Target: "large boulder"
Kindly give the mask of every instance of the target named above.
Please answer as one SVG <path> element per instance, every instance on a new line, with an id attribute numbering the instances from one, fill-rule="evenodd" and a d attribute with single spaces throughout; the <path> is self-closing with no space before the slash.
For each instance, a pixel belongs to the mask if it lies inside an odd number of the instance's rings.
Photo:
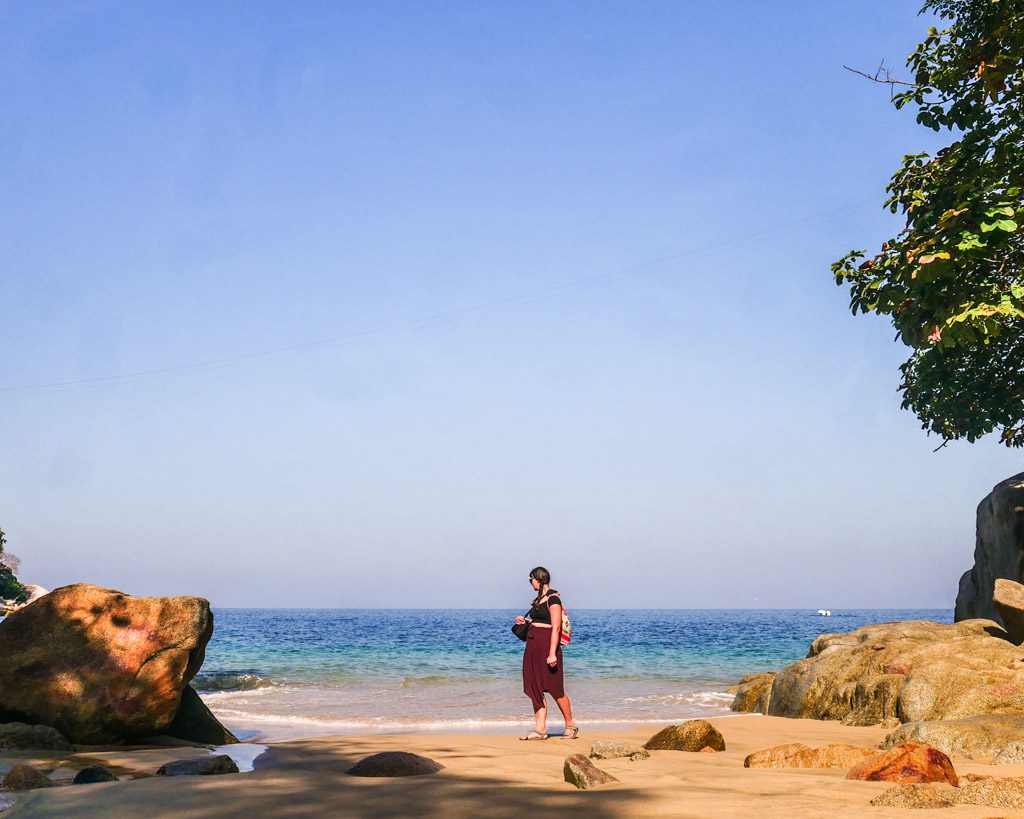
<path id="1" fill-rule="evenodd" d="M 990 619 L 1002 625 L 1003 621 L 992 599 L 997 578 L 1004 578 L 1017 582 L 1024 582 L 1024 488 L 1024 472 L 997 484 L 977 508 L 974 566 L 961 577 L 953 618 L 957 621 L 979 618 Z"/>
<path id="2" fill-rule="evenodd" d="M 993 595 L 993 603 L 1007 633 L 1010 641 L 1017 645 L 1024 643 L 1024 584 L 1003 578 L 999 578 L 995 580 Z"/>
<path id="3" fill-rule="evenodd" d="M 161 598 L 136 597 L 83 583 L 56 589 L 0 621 L 0 718 L 53 726 L 76 744 L 102 744 L 123 742 L 142 735 L 157 734 L 169 726 L 177 712 L 183 689 L 200 668 L 214 625 L 208 601 L 195 597 Z"/>
<path id="4" fill-rule="evenodd" d="M 877 755 L 878 750 L 873 748 L 863 748 L 845 744 L 835 744 L 814 748 L 809 747 L 801 743 L 790 743 L 751 753 L 744 760 L 744 768 L 804 768 L 847 769 L 869 757 Z"/>
<path id="5" fill-rule="evenodd" d="M 772 682 L 765 712 L 774 716 L 836 720 L 855 725 L 879 724 L 895 718 L 902 722 L 959 718 L 975 714 L 1024 712 L 1024 650 L 1005 640 L 1005 632 L 990 620 L 970 620 L 948 625 L 925 621 L 910 621 L 866 626 L 849 633 L 821 635 L 813 641 L 807 657 L 780 670 Z"/>
<path id="6" fill-rule="evenodd" d="M 937 748 L 949 755 L 974 759 L 985 759 L 1001 754 L 1024 735 L 1024 714 L 982 714 L 955 720 L 922 721 L 906 723 L 886 736 L 879 747 L 887 749 L 909 741 L 922 742 Z"/>
<path id="7" fill-rule="evenodd" d="M 700 752 L 705 750 L 716 751 L 725 751 L 725 743 L 721 733 L 707 720 L 698 719 L 686 721 L 680 725 L 672 725 L 658 732 L 645 743 L 644 748 L 648 750 L 669 750 L 691 752 Z"/>
<path id="8" fill-rule="evenodd" d="M 955 787 L 959 786 L 959 781 L 951 762 L 946 754 L 935 748 L 922 743 L 909 742 L 899 745 L 858 762 L 847 773 L 847 779 L 866 781 L 886 781 L 898 783 L 920 783 L 943 782 Z"/>

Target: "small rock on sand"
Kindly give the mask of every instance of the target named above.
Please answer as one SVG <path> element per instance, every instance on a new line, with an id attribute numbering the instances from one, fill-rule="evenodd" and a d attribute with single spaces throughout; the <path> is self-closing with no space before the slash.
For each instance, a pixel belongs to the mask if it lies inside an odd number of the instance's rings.
<path id="1" fill-rule="evenodd" d="M 752 753 L 744 759 L 744 768 L 801 768 L 848 769 L 859 762 L 878 753 L 877 749 L 861 748 L 846 744 L 833 744 L 813 749 L 801 743 L 788 743 Z"/>
<path id="2" fill-rule="evenodd" d="M 375 754 L 361 760 L 344 772 L 349 775 L 363 777 L 397 777 L 427 775 L 439 772 L 444 766 L 431 759 L 411 753 L 393 751 Z"/>
<path id="3" fill-rule="evenodd" d="M 991 777 L 980 780 L 972 781 L 956 788 L 944 783 L 928 784 L 904 784 L 888 789 L 870 802 L 874 806 L 913 808 L 943 808 L 958 805 L 973 805 L 997 808 L 1024 808 L 1024 777 L 1014 777 L 1000 778 Z"/>
<path id="4" fill-rule="evenodd" d="M 74 785 L 99 783 L 117 781 L 117 777 L 102 765 L 93 765 L 82 769 L 76 774 L 73 780 Z"/>
<path id="5" fill-rule="evenodd" d="M 157 775 L 171 776 L 194 775 L 214 775 L 238 773 L 239 769 L 229 755 L 217 755 L 177 760 L 165 764 L 156 771 Z"/>
<path id="6" fill-rule="evenodd" d="M 14 765 L 2 779 L 2 787 L 10 791 L 23 791 L 51 787 L 52 783 L 43 773 L 30 765 L 18 763 Z"/>
<path id="7" fill-rule="evenodd" d="M 43 725 L 33 725 L 17 722 L 0 724 L 0 749 L 11 750 L 23 750 L 27 749 L 72 751 L 73 747 L 60 732 L 51 727 Z"/>
<path id="8" fill-rule="evenodd" d="M 614 776 L 598 768 L 586 757 L 581 754 L 576 754 L 566 758 L 563 768 L 563 773 L 565 781 L 580 789 L 591 789 L 609 783 L 618 781 Z"/>
<path id="9" fill-rule="evenodd" d="M 1024 763 L 1024 741 L 1018 740 L 1013 740 L 1005 745 L 999 752 L 992 761 L 994 765 Z"/>
<path id="10" fill-rule="evenodd" d="M 643 747 L 648 750 L 669 750 L 693 752 L 699 752 L 707 748 L 716 751 L 725 751 L 725 743 L 721 733 L 707 720 L 699 719 L 685 722 L 678 726 L 674 725 L 666 728 L 654 735 Z"/>
<path id="11" fill-rule="evenodd" d="M 600 741 L 593 744 L 589 756 L 593 759 L 629 758 L 632 762 L 650 758 L 650 753 L 643 748 L 625 743 Z"/>
<path id="12" fill-rule="evenodd" d="M 945 782 L 955 787 L 959 784 L 957 776 L 948 756 L 936 748 L 920 743 L 911 742 L 898 745 L 891 749 L 867 758 L 854 765 L 847 774 L 846 779 L 868 781 L 889 781 L 903 784 L 916 783 Z"/>

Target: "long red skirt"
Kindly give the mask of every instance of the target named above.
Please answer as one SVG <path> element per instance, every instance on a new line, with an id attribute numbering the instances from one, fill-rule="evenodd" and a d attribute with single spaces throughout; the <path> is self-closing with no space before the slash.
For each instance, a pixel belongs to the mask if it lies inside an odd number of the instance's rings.
<path id="1" fill-rule="evenodd" d="M 545 705 L 544 693 L 548 692 L 557 698 L 564 695 L 562 647 L 559 643 L 556 652 L 557 666 L 553 671 L 546 663 L 550 647 L 551 629 L 531 626 L 528 632 L 523 658 L 523 679 L 524 693 L 530 698 L 535 710 Z"/>

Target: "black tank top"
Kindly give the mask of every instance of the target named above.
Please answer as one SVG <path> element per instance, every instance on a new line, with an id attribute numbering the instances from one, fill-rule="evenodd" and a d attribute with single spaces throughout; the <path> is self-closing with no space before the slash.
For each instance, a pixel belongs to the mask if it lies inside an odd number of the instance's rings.
<path id="1" fill-rule="evenodd" d="M 533 605 L 528 614 L 528 619 L 538 623 L 544 623 L 550 625 L 551 621 L 549 607 L 551 605 L 563 605 L 557 591 L 551 591 L 546 599 L 542 599 L 539 603 Z"/>

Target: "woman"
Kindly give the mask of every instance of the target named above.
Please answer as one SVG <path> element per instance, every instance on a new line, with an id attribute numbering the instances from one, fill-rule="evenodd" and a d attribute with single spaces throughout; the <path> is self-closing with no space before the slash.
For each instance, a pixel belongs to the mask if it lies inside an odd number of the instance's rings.
<path id="1" fill-rule="evenodd" d="M 531 699 L 537 726 L 520 740 L 543 740 L 548 738 L 546 731 L 547 707 L 544 692 L 552 694 L 564 718 L 565 726 L 564 739 L 577 739 L 579 731 L 572 718 L 570 701 L 564 690 L 561 643 L 562 602 L 556 591 L 550 588 L 550 574 L 544 567 L 536 567 L 530 573 L 530 583 L 536 594 L 527 617 L 518 616 L 515 623 L 530 623 L 523 658 L 523 675 L 524 693 Z"/>

